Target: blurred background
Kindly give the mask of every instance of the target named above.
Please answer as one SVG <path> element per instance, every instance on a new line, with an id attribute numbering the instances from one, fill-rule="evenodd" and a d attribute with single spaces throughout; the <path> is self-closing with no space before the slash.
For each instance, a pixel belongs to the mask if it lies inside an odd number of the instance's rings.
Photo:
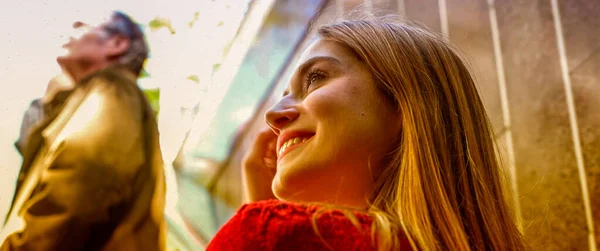
<path id="1" fill-rule="evenodd" d="M 219 228 L 242 203 L 240 161 L 258 127 L 264 124 L 263 112 L 280 96 L 288 81 L 299 55 L 314 34 L 309 27 L 331 22 L 357 8 L 379 15 L 397 14 L 426 25 L 460 47 L 475 76 L 495 131 L 495 135 L 509 178 L 510 187 L 523 231 L 533 250 L 597 250 L 600 240 L 600 65 L 600 0 L 241 0 L 153 1 L 131 0 L 123 1 L 24 0 L 17 2 L 0 2 L 0 81 L 0 196 L 0 215 L 5 215 L 12 197 L 21 159 L 13 147 L 24 111 L 33 99 L 42 95 L 50 78 L 60 71 L 55 60 L 74 20 L 88 21 L 102 17 L 111 10 L 123 10 L 143 26 L 151 49 L 151 54 L 139 83 L 149 96 L 158 114 L 161 145 L 166 165 L 168 195 L 166 213 L 169 224 L 169 250 L 201 250 Z"/>

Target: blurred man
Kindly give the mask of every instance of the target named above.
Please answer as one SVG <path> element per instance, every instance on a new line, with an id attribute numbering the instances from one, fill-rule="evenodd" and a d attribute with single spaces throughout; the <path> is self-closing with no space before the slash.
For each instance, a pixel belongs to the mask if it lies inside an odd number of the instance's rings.
<path id="1" fill-rule="evenodd" d="M 163 163 L 158 140 L 158 133 L 154 112 L 136 82 L 149 52 L 141 30 L 129 17 L 119 12 L 114 12 L 106 23 L 93 27 L 77 21 L 73 27 L 82 31 L 80 37 L 71 40 L 64 46 L 68 53 L 57 60 L 64 72 L 75 83 L 73 87 L 63 89 L 38 101 L 39 113 L 33 112 L 31 125 L 26 125 L 17 146 L 23 154 L 23 162 L 15 196 L 0 238 L 7 236 L 0 248 L 2 250 L 165 250 L 165 224 L 163 219 L 164 197 L 164 184 Z"/>

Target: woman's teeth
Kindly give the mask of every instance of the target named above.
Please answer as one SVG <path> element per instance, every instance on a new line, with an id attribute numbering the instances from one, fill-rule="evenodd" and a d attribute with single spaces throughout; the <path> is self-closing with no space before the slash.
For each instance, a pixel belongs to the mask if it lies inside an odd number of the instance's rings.
<path id="1" fill-rule="evenodd" d="M 287 140 L 284 144 L 283 144 L 279 150 L 278 155 L 281 156 L 286 149 L 291 146 L 300 143 L 304 142 L 309 139 L 307 138 L 298 137 Z"/>

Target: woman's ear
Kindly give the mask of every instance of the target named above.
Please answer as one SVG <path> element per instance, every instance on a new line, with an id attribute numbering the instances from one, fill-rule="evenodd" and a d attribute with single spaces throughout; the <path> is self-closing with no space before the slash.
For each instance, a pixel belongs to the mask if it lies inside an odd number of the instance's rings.
<path id="1" fill-rule="evenodd" d="M 106 43 L 106 54 L 108 58 L 114 58 L 125 54 L 129 48 L 130 46 L 130 40 L 124 36 L 117 34 L 110 37 Z"/>

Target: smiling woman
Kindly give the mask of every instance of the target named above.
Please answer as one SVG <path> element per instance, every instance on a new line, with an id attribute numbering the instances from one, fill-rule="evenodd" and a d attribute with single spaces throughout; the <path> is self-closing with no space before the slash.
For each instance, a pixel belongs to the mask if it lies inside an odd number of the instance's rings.
<path id="1" fill-rule="evenodd" d="M 379 169 L 384 156 L 391 152 L 395 143 L 391 138 L 398 138 L 400 130 L 399 115 L 395 106 L 383 99 L 367 66 L 347 47 L 338 42 L 325 39 L 318 39 L 307 48 L 299 62 L 304 62 L 298 69 L 284 97 L 266 113 L 266 119 L 273 132 L 278 135 L 277 148 L 281 153 L 278 157 L 278 166 L 272 189 L 276 196 L 287 200 L 308 202 L 315 201 L 342 205 L 360 209 L 367 209 L 367 198 L 371 185 L 371 172 Z M 307 141 L 300 144 L 298 137 Z"/>
<path id="2" fill-rule="evenodd" d="M 208 249 L 249 249 L 278 250 L 293 247 L 298 249 L 371 250 L 409 249 L 422 250 L 521 250 L 525 248 L 503 190 L 503 173 L 497 161 L 488 119 L 472 78 L 455 49 L 444 40 L 425 29 L 392 20 L 376 19 L 361 19 L 344 21 L 319 28 L 317 38 L 305 51 L 284 95 L 265 115 L 268 126 L 259 133 L 243 164 L 243 174 L 248 202 L 214 237 Z"/>

